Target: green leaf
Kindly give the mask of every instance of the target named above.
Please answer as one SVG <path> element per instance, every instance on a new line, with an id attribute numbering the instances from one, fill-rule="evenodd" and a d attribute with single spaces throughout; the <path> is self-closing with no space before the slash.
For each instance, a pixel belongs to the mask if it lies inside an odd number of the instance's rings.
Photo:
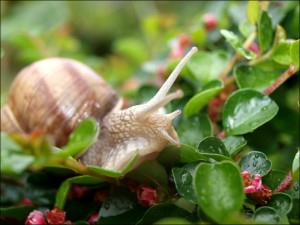
<path id="1" fill-rule="evenodd" d="M 204 138 L 212 135 L 212 125 L 207 115 L 201 114 L 200 115 L 189 117 L 188 118 L 184 117 L 183 118 L 177 130 L 178 135 L 181 143 L 195 147 L 197 147 L 198 143 Z"/>
<path id="2" fill-rule="evenodd" d="M 158 204 L 153 206 L 146 211 L 142 219 L 138 224 L 152 224 L 157 221 L 163 218 L 174 217 L 179 217 L 184 218 L 188 216 L 189 214 L 189 212 L 173 204 L 169 203 L 161 203 L 163 204 Z"/>
<path id="3" fill-rule="evenodd" d="M 195 189 L 201 209 L 213 220 L 219 223 L 226 221 L 226 219 L 235 215 L 238 214 L 242 207 L 243 202 L 245 198 L 243 187 L 243 183 L 240 174 L 239 168 L 233 162 L 227 161 L 223 161 L 215 164 L 203 163 L 199 164 L 195 172 L 194 181 Z"/>
<path id="4" fill-rule="evenodd" d="M 282 42 L 281 42 L 274 48 L 272 56 L 273 60 L 278 63 L 285 65 L 288 65 L 292 63 L 291 57 L 291 53 L 290 48 L 291 50 L 292 42 L 290 41 L 284 41 Z"/>
<path id="5" fill-rule="evenodd" d="M 176 225 L 176 224 L 180 225 L 184 224 L 186 225 L 190 225 L 194 224 L 185 219 L 178 217 L 167 217 L 169 218 L 165 218 L 161 219 L 154 223 L 156 225 L 162 224 L 166 224 L 167 225 L 172 224 Z"/>
<path id="6" fill-rule="evenodd" d="M 60 186 L 58 190 L 56 195 L 55 206 L 60 207 L 58 208 L 63 209 L 67 198 L 68 196 L 69 190 L 74 183 L 84 185 L 93 185 L 103 183 L 103 181 L 98 178 L 93 177 L 85 175 L 81 175 L 83 176 L 78 176 L 69 178 L 64 181 Z"/>
<path id="7" fill-rule="evenodd" d="M 210 100 L 220 92 L 224 87 L 223 82 L 219 80 L 214 80 L 210 82 L 203 86 L 203 88 L 201 92 L 195 95 L 187 102 L 185 106 L 184 111 L 185 116 L 190 116 L 195 114 L 201 110 L 205 105 L 207 105 Z"/>
<path id="8" fill-rule="evenodd" d="M 230 155 L 231 156 L 235 156 L 247 143 L 247 141 L 241 136 L 227 136 L 226 138 L 222 140 L 226 148 Z"/>
<path id="9" fill-rule="evenodd" d="M 295 67 L 295 69 L 298 69 L 299 67 L 299 53 L 300 55 L 299 50 L 300 46 L 299 45 L 300 40 L 299 39 L 295 41 L 294 41 L 291 46 L 290 51 L 290 55 L 292 63 Z"/>
<path id="10" fill-rule="evenodd" d="M 281 72 L 278 72 L 274 70 L 272 71 L 265 71 L 257 67 L 243 64 L 236 67 L 235 67 L 234 71 L 234 75 L 236 78 L 237 83 L 240 89 L 243 88 L 251 88 L 258 91 L 262 92 L 274 82 L 281 74 Z"/>
<path id="11" fill-rule="evenodd" d="M 246 170 L 250 172 L 252 177 L 256 174 L 260 174 L 262 176 L 266 175 L 271 169 L 272 168 L 272 164 L 270 160 L 268 159 L 264 153 L 257 151 L 251 151 L 243 156 L 240 161 L 239 164 L 240 167 L 242 171 L 245 171 Z"/>
<path id="12" fill-rule="evenodd" d="M 183 144 L 180 144 L 182 145 L 178 148 L 174 146 L 170 146 L 169 148 L 175 148 L 178 154 L 178 162 L 183 163 L 187 163 L 196 161 L 201 160 L 209 161 L 208 160 L 208 158 L 202 154 L 197 150 L 194 147 Z"/>
<path id="13" fill-rule="evenodd" d="M 92 118 L 87 118 L 78 125 L 76 129 L 72 132 L 69 138 L 69 140 L 67 144 L 63 149 L 63 151 L 56 152 L 58 153 L 56 154 L 63 157 L 74 156 L 75 156 L 81 153 L 94 143 L 97 139 L 99 132 L 99 128 L 98 124 L 96 120 Z"/>
<path id="14" fill-rule="evenodd" d="M 208 158 L 211 158 L 217 161 L 230 160 L 231 160 L 230 155 L 222 141 L 215 137 L 208 137 L 201 140 L 201 141 L 198 146 L 198 148 L 199 152 Z"/>
<path id="15" fill-rule="evenodd" d="M 131 193 L 128 189 L 123 189 L 119 188 L 118 190 L 109 195 L 108 199 L 103 203 L 100 209 L 99 213 L 98 224 L 135 224 L 139 220 L 140 220 L 142 216 L 146 209 L 137 203 L 135 193 Z"/>
<path id="16" fill-rule="evenodd" d="M 279 108 L 275 102 L 270 98 L 262 93 L 256 91 L 251 89 L 240 89 L 240 90 L 233 92 L 225 103 L 224 105 L 222 114 L 223 126 L 227 134 L 232 135 L 237 135 L 244 134 L 250 132 L 259 127 L 273 118 L 277 113 Z"/>
<path id="17" fill-rule="evenodd" d="M 276 29 L 274 40 L 273 43 L 273 47 L 277 46 L 278 44 L 286 40 L 286 33 L 283 27 L 279 25 L 278 26 L 277 24 Z"/>
<path id="18" fill-rule="evenodd" d="M 249 22 L 246 20 L 242 20 L 244 21 L 241 21 L 238 25 L 239 30 L 242 35 L 246 38 L 250 35 L 255 31 L 255 26 L 253 25 Z"/>
<path id="19" fill-rule="evenodd" d="M 5 174 L 12 175 L 20 174 L 26 169 L 34 162 L 35 158 L 34 156 L 25 154 L 20 146 L 12 139 L 6 134 L 1 132 L 1 150 L 0 154 L 1 158 L 1 173 Z"/>
<path id="20" fill-rule="evenodd" d="M 299 180 L 299 162 L 300 160 L 299 153 L 300 155 L 299 151 L 299 149 L 295 156 L 293 161 L 292 168 L 293 179 L 294 181 Z"/>
<path id="21" fill-rule="evenodd" d="M 286 175 L 283 171 L 273 170 L 272 170 L 262 178 L 263 180 L 263 184 L 267 185 L 272 191 L 274 191 L 285 177 Z"/>
<path id="22" fill-rule="evenodd" d="M 21 205 L 23 206 L 13 206 L 4 208 L 0 208 L 0 213 L 1 217 L 5 217 L 14 219 L 18 221 L 20 223 L 18 224 L 24 223 L 24 222 L 29 214 L 31 212 L 36 208 L 33 206 L 25 206 Z"/>
<path id="23" fill-rule="evenodd" d="M 193 162 L 195 163 L 190 163 L 185 165 L 181 168 L 174 168 L 173 167 L 172 172 L 174 179 L 175 185 L 180 196 L 192 203 L 197 204 L 197 199 L 194 188 L 193 183 L 193 179 L 195 168 L 198 164 L 198 162 Z"/>
<path id="24" fill-rule="evenodd" d="M 126 177 L 128 177 L 136 181 L 141 184 L 145 184 L 149 185 L 160 186 L 166 188 L 167 188 L 168 176 L 165 169 L 164 168 L 161 164 L 154 160 L 150 161 L 147 161 L 143 163 L 133 170 L 126 174 Z"/>
<path id="25" fill-rule="evenodd" d="M 255 222 L 262 223 L 273 224 L 277 224 L 280 220 L 280 218 L 275 209 L 271 207 L 267 206 L 264 206 L 260 207 L 255 211 L 253 215 L 253 219 Z"/>
<path id="26" fill-rule="evenodd" d="M 299 212 L 300 208 L 299 203 L 300 205 L 299 199 L 293 199 L 293 206 L 292 210 L 288 215 L 288 219 L 289 217 L 290 224 L 299 224 L 300 220 Z"/>
<path id="27" fill-rule="evenodd" d="M 246 14 L 249 22 L 254 25 L 258 20 L 260 11 L 259 1 L 248 1 L 247 7 L 246 10 Z"/>
<path id="28" fill-rule="evenodd" d="M 275 193 L 277 194 L 273 194 L 271 199 L 268 201 L 266 206 L 269 206 L 273 208 L 277 211 L 277 214 L 281 217 L 286 216 L 292 209 L 292 198 L 288 195 L 284 193 Z"/>
<path id="29" fill-rule="evenodd" d="M 188 61 L 187 66 L 190 71 L 194 75 L 195 79 L 204 84 L 216 79 L 218 79 L 228 62 L 228 57 L 226 53 L 221 51 L 209 52 L 205 52 L 201 51 L 193 55 L 193 57 Z"/>
<path id="30" fill-rule="evenodd" d="M 101 175 L 114 178 L 118 178 L 126 173 L 131 170 L 136 163 L 138 158 L 138 150 L 136 153 L 128 163 L 122 170 L 118 171 L 108 170 L 104 168 L 96 166 L 89 165 L 87 166 L 90 170 L 99 174 L 100 175 Z"/>
<path id="31" fill-rule="evenodd" d="M 272 42 L 273 36 L 272 22 L 271 18 L 267 12 L 265 11 L 264 10 L 261 14 L 258 26 L 258 41 L 262 52 L 265 52 L 270 46 Z"/>
<path id="32" fill-rule="evenodd" d="M 236 51 L 239 54 L 243 56 L 247 59 L 251 60 L 255 58 L 256 56 L 256 54 L 251 51 L 248 50 L 243 47 L 242 43 L 238 37 L 233 32 L 226 30 L 220 30 L 221 33 L 231 45 Z"/>

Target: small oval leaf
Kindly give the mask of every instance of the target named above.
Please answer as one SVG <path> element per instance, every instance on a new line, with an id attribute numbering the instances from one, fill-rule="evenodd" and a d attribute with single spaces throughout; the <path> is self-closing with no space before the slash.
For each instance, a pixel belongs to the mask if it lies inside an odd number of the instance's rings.
<path id="1" fill-rule="evenodd" d="M 273 118 L 277 113 L 279 108 L 275 102 L 270 98 L 266 95 L 257 91 L 250 89 L 241 89 L 231 94 L 228 99 L 225 103 L 223 109 L 222 116 L 223 122 L 223 126 L 227 134 L 232 135 L 238 135 L 247 133 L 252 131 Z"/>
<path id="2" fill-rule="evenodd" d="M 261 14 L 258 26 L 258 41 L 262 52 L 265 52 L 270 46 L 272 42 L 273 36 L 272 21 L 270 16 L 269 15 L 266 11 L 263 11 Z"/>
<path id="3" fill-rule="evenodd" d="M 227 161 L 222 162 L 213 164 L 205 163 L 200 163 L 195 171 L 194 181 L 195 189 L 198 199 L 199 205 L 204 212 L 213 220 L 219 223 L 222 223 L 226 217 L 230 217 L 238 213 L 242 207 L 243 202 L 245 197 L 243 189 L 243 183 L 241 178 L 239 169 L 234 162 Z"/>
<path id="4" fill-rule="evenodd" d="M 241 136 L 229 136 L 225 138 L 222 141 L 224 144 L 226 148 L 230 155 L 231 156 L 235 156 L 247 143 L 247 141 Z"/>
<path id="5" fill-rule="evenodd" d="M 235 66 L 234 73 L 239 88 L 251 88 L 256 90 L 262 92 L 274 82 L 281 74 L 280 72 L 274 71 L 265 71 L 257 67 L 252 66 L 243 64 L 245 65 L 240 65 L 236 67 Z"/>
<path id="6" fill-rule="evenodd" d="M 198 143 L 204 138 L 212 135 L 212 127 L 211 122 L 208 116 L 203 114 L 199 114 L 201 115 L 198 115 L 186 118 L 187 117 L 183 117 L 183 119 L 179 125 L 177 132 L 181 143 L 195 147 L 197 147 Z"/>
<path id="7" fill-rule="evenodd" d="M 230 157 L 230 155 L 222 141 L 215 137 L 207 137 L 200 142 L 198 146 L 198 150 L 202 153 L 211 154 L 217 154 L 222 155 L 228 157 Z"/>
<path id="8" fill-rule="evenodd" d="M 275 209 L 271 207 L 266 206 L 262 206 L 257 209 L 253 215 L 253 219 L 255 222 L 262 223 L 272 224 L 276 223 L 277 224 L 280 220 L 280 218 Z"/>
<path id="9" fill-rule="evenodd" d="M 271 169 L 272 168 L 272 164 L 270 160 L 268 160 L 265 154 L 261 152 L 257 151 L 251 151 L 243 156 L 239 162 L 239 165 L 242 171 L 244 171 L 246 170 L 250 172 L 252 177 L 256 174 L 260 174 L 262 176 L 266 175 Z"/>
<path id="10" fill-rule="evenodd" d="M 292 198 L 288 195 L 284 193 L 275 193 L 277 194 L 273 194 L 271 199 L 268 202 L 266 206 L 269 206 L 273 208 L 277 211 L 277 214 L 281 217 L 286 216 L 292 209 Z"/>
<path id="11" fill-rule="evenodd" d="M 224 86 L 222 81 L 218 80 L 213 80 L 204 86 L 201 92 L 195 95 L 187 102 L 185 107 L 184 109 L 184 113 L 186 116 L 190 116 L 195 114 L 201 110 L 208 102 L 222 90 Z"/>

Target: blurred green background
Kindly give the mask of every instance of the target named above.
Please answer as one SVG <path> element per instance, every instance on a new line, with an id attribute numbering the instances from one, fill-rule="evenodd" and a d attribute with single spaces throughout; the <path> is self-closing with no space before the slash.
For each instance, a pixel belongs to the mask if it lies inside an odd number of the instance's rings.
<path id="1" fill-rule="evenodd" d="M 185 33 L 192 33 L 196 29 L 199 35 L 193 40 L 200 50 L 211 51 L 223 48 L 231 58 L 233 50 L 226 42 L 220 33 L 220 29 L 227 29 L 237 33 L 241 33 L 240 23 L 246 20 L 246 11 L 247 1 L 1 1 L 1 105 L 5 102 L 9 85 L 18 71 L 27 65 L 39 59 L 56 56 L 75 58 L 88 65 L 98 72 L 122 94 L 131 89 L 138 89 L 134 79 L 141 85 L 154 78 L 160 64 L 165 63 L 170 53 L 174 39 Z M 299 93 L 298 76 L 294 76 L 282 87 L 271 96 L 280 106 L 279 114 L 269 123 L 246 137 L 251 146 L 266 153 L 270 153 L 276 169 L 285 169 L 289 167 L 292 159 L 299 143 L 299 117 L 297 104 L 298 100 L 297 91 Z M 286 30 L 287 38 L 299 39 L 299 1 L 270 1 L 269 11 L 274 25 L 278 23 Z M 213 13 L 217 19 L 217 28 L 210 32 L 205 32 L 202 18 L 205 13 Z M 282 158 L 282 153 L 287 151 L 291 153 Z"/>

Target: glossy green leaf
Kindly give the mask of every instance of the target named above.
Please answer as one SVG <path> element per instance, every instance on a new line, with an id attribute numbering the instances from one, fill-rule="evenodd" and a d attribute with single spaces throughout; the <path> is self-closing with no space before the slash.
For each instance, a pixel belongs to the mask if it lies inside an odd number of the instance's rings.
<path id="1" fill-rule="evenodd" d="M 222 141 L 215 137 L 208 137 L 201 140 L 201 141 L 198 146 L 198 148 L 199 152 L 208 158 L 211 158 L 217 161 L 230 160 L 231 160 L 230 155 Z"/>
<path id="2" fill-rule="evenodd" d="M 96 120 L 92 118 L 88 118 L 81 122 L 77 127 L 71 134 L 69 138 L 69 140 L 67 144 L 63 149 L 63 151 L 57 152 L 57 155 L 65 157 L 71 156 L 75 156 L 80 154 L 96 141 L 99 133 L 99 126 Z"/>
<path id="3" fill-rule="evenodd" d="M 223 126 L 227 134 L 232 135 L 237 135 L 244 134 L 250 132 L 259 127 L 270 120 L 276 115 L 278 111 L 278 107 L 276 103 L 269 97 L 261 93 L 251 89 L 240 89 L 240 90 L 233 92 L 225 103 L 223 109 L 222 116 L 223 122 Z"/>
<path id="4" fill-rule="evenodd" d="M 145 208 L 138 204 L 134 193 L 131 192 L 127 189 L 122 189 L 120 188 L 108 196 L 108 199 L 103 203 L 100 209 L 99 213 L 98 224 L 135 224 L 139 220 L 140 220 L 142 216 L 145 211 Z"/>
<path id="5" fill-rule="evenodd" d="M 261 206 L 263 207 L 259 207 L 254 213 L 253 216 L 253 220 L 257 223 L 258 223 L 277 224 L 280 220 L 280 218 L 275 209 L 271 207 L 267 206 Z"/>
<path id="6" fill-rule="evenodd" d="M 195 168 L 198 164 L 198 162 L 193 162 L 195 163 L 191 163 L 187 164 L 180 168 L 174 168 L 173 167 L 172 172 L 174 179 L 175 185 L 180 196 L 184 198 L 190 202 L 193 203 L 197 204 L 197 198 L 195 192 L 193 183 L 193 179 Z"/>
<path id="7" fill-rule="evenodd" d="M 216 79 L 218 79 L 225 67 L 228 62 L 228 57 L 224 52 L 220 51 L 210 52 L 205 52 L 201 51 L 195 54 L 194 54 L 192 58 L 188 61 L 187 66 L 195 78 L 195 79 L 204 84 Z"/>
<path id="8" fill-rule="evenodd" d="M 234 75 L 236 78 L 237 83 L 240 89 L 241 88 L 251 88 L 258 91 L 262 92 L 274 82 L 281 74 L 282 73 L 275 70 L 273 71 L 265 71 L 257 67 L 244 64 L 236 67 L 235 67 L 234 71 Z"/>
<path id="9" fill-rule="evenodd" d="M 284 41 L 282 42 L 281 42 L 274 48 L 272 56 L 273 60 L 278 63 L 285 65 L 288 65 L 292 63 L 291 57 L 291 53 L 290 51 L 292 44 L 292 42 L 290 41 Z"/>
<path id="10" fill-rule="evenodd" d="M 250 60 L 255 58 L 256 56 L 256 54 L 251 51 L 248 50 L 243 47 L 242 43 L 239 38 L 239 37 L 234 34 L 233 32 L 226 30 L 220 30 L 221 33 L 231 45 L 236 51 L 239 54 L 245 57 L 245 58 Z"/>
<path id="11" fill-rule="evenodd" d="M 299 63 L 300 59 L 299 58 L 299 53 L 300 55 L 299 50 L 300 46 L 299 45 L 300 40 L 299 39 L 295 41 L 294 41 L 291 46 L 290 50 L 290 54 L 292 63 L 295 67 L 296 69 L 299 68 Z"/>
<path id="12" fill-rule="evenodd" d="M 273 37 L 273 33 L 272 22 L 271 18 L 267 12 L 265 11 L 264 10 L 261 14 L 260 19 L 258 25 L 258 41 L 262 52 L 265 52 L 270 46 L 272 42 Z"/>
<path id="13" fill-rule="evenodd" d="M 203 88 L 200 93 L 199 93 L 195 95 L 187 102 L 183 112 L 184 112 L 185 116 L 190 116 L 195 114 L 199 112 L 202 108 L 208 104 L 208 102 L 222 90 L 224 86 L 222 81 L 218 80 L 214 80 L 210 82 L 203 86 Z"/>
<path id="14" fill-rule="evenodd" d="M 248 20 L 251 24 L 255 24 L 258 20 L 260 11 L 259 1 L 248 1 L 247 7 L 246 9 L 246 13 Z"/>
<path id="15" fill-rule="evenodd" d="M 161 219 L 171 217 L 179 217 L 184 218 L 188 216 L 189 214 L 189 212 L 173 204 L 169 203 L 161 203 L 163 204 L 158 204 L 153 206 L 147 210 L 142 219 L 138 224 L 152 224 L 155 222 L 160 220 Z"/>
<path id="16" fill-rule="evenodd" d="M 299 153 L 300 155 L 299 151 L 298 151 L 295 156 L 293 161 L 292 168 L 293 179 L 294 181 L 299 180 L 299 162 L 300 160 Z"/>
<path id="17" fill-rule="evenodd" d="M 272 164 L 270 160 L 268 159 L 264 153 L 257 151 L 251 151 L 243 156 L 239 162 L 239 165 L 242 171 L 244 171 L 246 170 L 250 172 L 252 176 L 252 178 L 255 174 L 259 174 L 262 176 L 266 175 L 271 169 L 272 168 Z"/>
<path id="18" fill-rule="evenodd" d="M 277 214 L 281 217 L 286 216 L 292 209 L 292 198 L 288 195 L 284 193 L 275 193 L 277 194 L 273 194 L 271 199 L 267 202 L 266 206 L 269 206 L 273 208 L 277 211 Z"/>
<path id="19" fill-rule="evenodd" d="M 207 160 L 209 159 L 194 148 L 194 147 L 182 144 L 179 148 L 178 150 L 179 156 L 179 162 L 184 163 L 192 162 L 200 160 Z"/>
<path id="20" fill-rule="evenodd" d="M 156 186 L 160 186 L 166 188 L 167 188 L 168 176 L 165 169 L 161 164 L 154 160 L 150 161 L 147 161 L 143 163 L 133 170 L 126 174 L 126 177 L 130 178 L 136 181 L 141 184 L 144 184 Z"/>
<path id="21" fill-rule="evenodd" d="M 243 138 L 245 137 L 239 136 L 228 136 L 222 140 L 226 148 L 230 155 L 231 156 L 235 156 L 247 143 L 247 141 Z"/>
<path id="22" fill-rule="evenodd" d="M 198 143 L 204 138 L 212 135 L 212 125 L 210 120 L 208 116 L 203 114 L 202 114 L 194 116 L 188 118 L 184 117 L 183 118 L 177 130 L 178 135 L 181 143 L 195 147 L 197 147 Z"/>
<path id="23" fill-rule="evenodd" d="M 195 171 L 194 182 L 196 192 L 201 209 L 213 220 L 219 223 L 225 222 L 226 217 L 231 217 L 237 214 L 241 210 L 243 202 L 245 198 L 243 187 L 243 183 L 240 175 L 240 171 L 236 164 L 232 162 L 228 161 L 223 161 L 215 164 L 203 163 L 199 164 Z"/>

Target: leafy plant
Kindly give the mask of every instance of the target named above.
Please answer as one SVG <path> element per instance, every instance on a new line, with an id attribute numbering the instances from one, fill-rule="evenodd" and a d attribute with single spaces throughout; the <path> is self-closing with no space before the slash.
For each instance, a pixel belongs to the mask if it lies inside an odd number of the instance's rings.
<path id="1" fill-rule="evenodd" d="M 111 56 L 105 58 L 90 54 L 88 44 L 84 50 L 79 50 L 80 37 L 67 30 L 69 19 L 73 14 L 82 5 L 84 13 L 94 6 L 82 3 L 45 3 L 45 5 L 30 3 L 21 10 L 22 3 L 17 3 L 12 14 L 1 21 L 4 33 L 1 37 L 4 46 L 1 50 L 1 59 L 27 63 L 46 56 L 60 55 L 78 58 L 98 71 L 103 70 L 108 78 L 125 96 L 128 104 L 141 102 L 150 97 L 157 87 L 147 82 L 154 72 L 163 81 L 189 47 L 196 45 L 201 50 L 191 60 L 183 71 L 176 85 L 185 92 L 185 97 L 168 105 L 165 110 L 183 109 L 184 114 L 174 124 L 181 142 L 181 147 L 170 146 L 163 150 L 155 160 L 145 162 L 136 168 L 131 168 L 138 156 L 138 152 L 123 171 L 111 171 L 95 166 L 82 164 L 76 157 L 88 149 L 95 141 L 100 130 L 94 119 L 88 118 L 73 131 L 66 146 L 59 148 L 50 146 L 43 134 L 36 132 L 26 135 L 1 133 L 1 224 L 25 223 L 33 225 L 36 220 L 41 224 L 106 224 L 179 224 L 225 223 L 230 224 L 299 224 L 299 131 L 297 126 L 299 118 L 296 94 L 298 86 L 295 82 L 299 73 L 299 32 L 299 6 L 299 2 L 268 2 L 250 1 L 241 3 L 227 2 L 206 2 L 208 8 L 218 4 L 218 10 L 207 15 L 205 11 L 189 14 L 188 21 L 184 26 L 174 24 L 180 17 L 170 17 L 166 14 L 146 16 L 141 19 L 141 29 L 147 38 L 130 36 L 117 38 L 113 43 Z M 53 7 L 58 16 L 58 20 L 47 20 L 41 27 L 27 12 L 40 11 L 47 17 L 48 7 Z M 9 57 L 8 52 L 17 50 L 17 60 Z M 99 62 L 106 62 L 107 69 L 99 68 Z M 203 3 L 190 3 L 192 8 Z M 143 6 L 133 2 L 138 9 Z M 28 28 L 20 32 L 22 26 Z M 131 71 L 134 78 L 128 77 Z M 114 76 L 119 70 L 120 76 Z M 134 72 L 139 65 L 139 72 Z M 97 18 L 97 14 L 90 17 Z"/>

